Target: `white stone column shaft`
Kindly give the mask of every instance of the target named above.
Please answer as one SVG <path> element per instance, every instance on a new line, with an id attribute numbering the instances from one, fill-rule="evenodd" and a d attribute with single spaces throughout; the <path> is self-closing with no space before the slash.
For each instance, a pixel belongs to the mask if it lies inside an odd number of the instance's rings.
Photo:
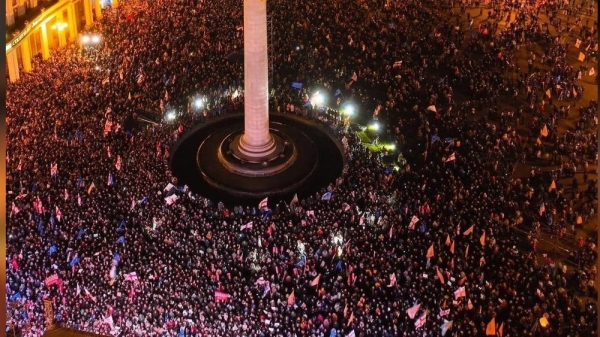
<path id="1" fill-rule="evenodd" d="M 245 97 L 244 134 L 241 140 L 242 147 L 254 148 L 259 149 L 268 146 L 274 142 L 269 131 L 268 86 L 268 57 L 267 34 L 267 23 L 266 0 L 244 0 L 244 69 Z"/>

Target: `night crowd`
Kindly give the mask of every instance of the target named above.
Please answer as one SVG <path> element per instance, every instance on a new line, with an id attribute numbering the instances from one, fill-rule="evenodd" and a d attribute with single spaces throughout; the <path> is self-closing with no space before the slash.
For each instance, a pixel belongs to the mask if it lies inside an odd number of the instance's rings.
<path id="1" fill-rule="evenodd" d="M 52 52 L 50 60 L 34 60 L 34 71 L 7 85 L 7 291 L 8 319 L 25 336 L 41 336 L 46 326 L 44 301 L 51 301 L 55 324 L 113 336 L 483 336 L 594 336 L 597 326 L 596 304 L 586 302 L 585 296 L 595 297 L 596 231 L 587 240 L 576 237 L 577 229 L 596 215 L 597 101 L 583 101 L 584 82 L 596 86 L 597 16 L 590 2 L 516 1 L 466 2 L 410 1 L 267 1 L 274 32 L 271 38 L 274 66 L 270 105 L 276 113 L 296 113 L 323 121 L 309 103 L 313 92 L 327 93 L 327 105 L 336 112 L 353 103 L 363 124 L 380 123 L 380 138 L 396 144 L 396 152 L 376 154 L 367 149 L 350 126 L 342 136 L 348 165 L 339 179 L 312 195 L 298 195 L 298 200 L 268 200 L 269 215 L 255 205 L 228 205 L 188 190 L 169 171 L 171 149 L 186 130 L 215 116 L 243 110 L 242 2 L 230 0 L 142 1 L 123 1 L 118 9 L 107 8 L 92 30 L 103 37 L 99 46 L 83 48 L 77 43 Z M 538 255 L 540 241 L 551 234 L 563 246 L 575 246 L 560 262 L 557 255 Z M 515 178 L 512 173 L 520 165 L 532 165 L 527 177 Z M 344 118 L 329 118 L 325 122 L 339 131 Z M 403 164 L 388 162 L 402 152 Z M 518 63 L 524 48 L 530 57 Z M 164 198 L 175 195 L 179 198 L 169 204 Z"/>

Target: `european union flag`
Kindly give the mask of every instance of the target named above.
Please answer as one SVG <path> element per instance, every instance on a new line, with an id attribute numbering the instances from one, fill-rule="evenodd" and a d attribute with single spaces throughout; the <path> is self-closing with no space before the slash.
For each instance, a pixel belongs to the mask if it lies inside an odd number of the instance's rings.
<path id="1" fill-rule="evenodd" d="M 124 218 L 120 223 L 117 229 L 118 232 L 123 231 L 125 228 L 126 222 Z"/>
<path id="2" fill-rule="evenodd" d="M 49 254 L 51 255 L 57 252 L 57 247 L 54 245 L 52 245 L 49 249 Z"/>
<path id="3" fill-rule="evenodd" d="M 296 263 L 295 266 L 298 267 L 304 267 L 306 263 L 306 257 L 304 256 L 302 256 L 301 260 Z"/>
<path id="4" fill-rule="evenodd" d="M 302 89 L 303 85 L 303 83 L 297 82 L 292 82 L 291 86 L 296 89 Z"/>
<path id="5" fill-rule="evenodd" d="M 340 89 L 336 89 L 335 94 L 334 92 L 334 97 L 340 96 L 342 93 Z"/>
<path id="6" fill-rule="evenodd" d="M 122 235 L 116 242 L 116 244 L 123 244 L 125 243 L 125 239 Z"/>
<path id="7" fill-rule="evenodd" d="M 437 135 L 433 135 L 431 138 L 431 142 L 433 143 L 437 141 L 441 141 L 441 138 L 436 134 Z"/>
<path id="8" fill-rule="evenodd" d="M 322 196 L 322 200 L 323 200 L 327 201 L 331 199 L 332 195 L 332 192 L 330 191 L 326 193 Z"/>
<path id="9" fill-rule="evenodd" d="M 77 254 L 71 261 L 69 265 L 72 267 L 76 265 L 80 262 L 80 260 Z"/>
<path id="10" fill-rule="evenodd" d="M 331 333 L 330 331 L 330 336 L 328 337 L 337 337 L 337 332 L 335 328 L 332 328 Z"/>
<path id="11" fill-rule="evenodd" d="M 84 186 L 84 182 L 82 177 L 80 177 L 82 176 L 78 177 L 76 184 L 77 188 L 82 188 Z"/>
<path id="12" fill-rule="evenodd" d="M 119 253 L 115 252 L 114 254 L 113 252 L 113 263 L 116 265 L 118 265 L 120 262 L 121 257 Z"/>
<path id="13" fill-rule="evenodd" d="M 265 222 L 267 220 L 268 216 L 272 215 L 273 212 L 272 211 L 270 208 L 265 208 L 267 209 L 261 209 L 262 217 L 262 221 Z"/>
<path id="14" fill-rule="evenodd" d="M 86 228 L 83 228 L 79 229 L 79 230 L 77 234 L 76 240 L 81 240 L 82 236 L 85 234 L 86 230 Z"/>
<path id="15" fill-rule="evenodd" d="M 15 294 L 11 296 L 10 300 L 13 301 L 22 299 L 22 296 L 20 292 L 19 292 L 15 293 Z"/>
<path id="16" fill-rule="evenodd" d="M 337 264 L 336 265 L 335 269 L 341 271 L 343 268 L 343 264 L 342 260 L 339 260 Z"/>
<path id="17" fill-rule="evenodd" d="M 44 223 L 42 218 L 41 217 L 38 223 L 38 231 L 42 237 L 45 233 L 44 227 Z"/>

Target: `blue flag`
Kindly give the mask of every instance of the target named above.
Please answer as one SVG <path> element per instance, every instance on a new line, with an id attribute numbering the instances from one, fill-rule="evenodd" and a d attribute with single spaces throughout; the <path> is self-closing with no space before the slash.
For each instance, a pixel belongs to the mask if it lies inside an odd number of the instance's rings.
<path id="1" fill-rule="evenodd" d="M 303 83 L 297 82 L 292 82 L 291 86 L 296 89 L 302 89 L 303 85 Z"/>
<path id="2" fill-rule="evenodd" d="M 272 211 L 270 208 L 265 208 L 267 209 L 261 209 L 262 217 L 262 221 L 265 222 L 270 215 L 272 215 L 273 212 Z"/>
<path id="3" fill-rule="evenodd" d="M 19 292 L 15 293 L 15 294 L 11 296 L 10 300 L 13 301 L 18 300 L 22 298 L 22 296 L 20 292 Z"/>
<path id="4" fill-rule="evenodd" d="M 123 218 L 123 221 L 122 219 L 117 229 L 118 233 L 119 232 L 125 229 L 126 222 Z"/>
<path id="5" fill-rule="evenodd" d="M 298 267 L 304 267 L 304 266 L 306 263 L 306 257 L 304 256 L 302 256 L 301 260 L 296 263 L 295 266 Z"/>
<path id="6" fill-rule="evenodd" d="M 335 269 L 341 271 L 343 268 L 343 264 L 342 260 L 339 260 L 337 264 L 336 265 Z"/>
<path id="7" fill-rule="evenodd" d="M 81 240 L 82 236 L 85 234 L 86 230 L 86 228 L 83 228 L 79 229 L 79 230 L 77 234 L 76 239 L 77 240 Z"/>
<path id="8" fill-rule="evenodd" d="M 148 203 L 149 199 L 146 195 L 144 198 L 139 201 L 140 205 L 146 205 L 144 204 Z"/>
<path id="9" fill-rule="evenodd" d="M 57 247 L 54 245 L 52 245 L 49 249 L 49 254 L 51 255 L 57 252 Z"/>
<path id="10" fill-rule="evenodd" d="M 43 235 L 45 234 L 44 223 L 42 218 L 41 217 L 38 223 L 38 232 L 41 234 L 39 235 Z"/>
<path id="11" fill-rule="evenodd" d="M 116 242 L 116 244 L 123 244 L 125 243 L 125 239 L 122 235 Z"/>
<path id="12" fill-rule="evenodd" d="M 433 135 L 431 138 L 431 142 L 433 143 L 437 141 L 441 141 L 441 138 L 436 134 L 437 135 Z"/>
<path id="13" fill-rule="evenodd" d="M 384 173 L 387 175 L 391 174 L 393 172 L 394 168 L 393 167 L 389 167 L 385 169 Z"/>
<path id="14" fill-rule="evenodd" d="M 340 96 L 342 93 L 340 89 L 337 89 L 334 94 L 334 97 Z"/>
<path id="15" fill-rule="evenodd" d="M 76 184 L 77 188 L 82 188 L 84 186 L 84 182 L 82 177 L 80 177 L 82 176 L 78 177 Z"/>
<path id="16" fill-rule="evenodd" d="M 116 267 L 120 262 L 121 257 L 120 254 L 118 252 L 114 252 L 116 253 L 113 253 L 113 263 Z"/>
<path id="17" fill-rule="evenodd" d="M 331 333 L 330 331 L 330 336 L 328 337 L 335 337 L 337 336 L 337 332 L 335 328 L 332 328 Z"/>
<path id="18" fill-rule="evenodd" d="M 69 265 L 72 267 L 76 265 L 80 262 L 80 260 L 77 254 L 71 261 Z"/>
<path id="19" fill-rule="evenodd" d="M 323 200 L 327 201 L 331 199 L 332 195 L 332 192 L 328 192 L 326 193 L 322 196 L 322 200 Z"/>

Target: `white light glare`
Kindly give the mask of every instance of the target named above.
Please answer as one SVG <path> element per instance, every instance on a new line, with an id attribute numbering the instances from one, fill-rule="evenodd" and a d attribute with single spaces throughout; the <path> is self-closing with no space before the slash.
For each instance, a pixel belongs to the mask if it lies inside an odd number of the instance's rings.
<path id="1" fill-rule="evenodd" d="M 201 98 L 196 98 L 194 101 L 194 107 L 197 109 L 201 109 L 203 106 L 203 99 Z"/>
<path id="2" fill-rule="evenodd" d="M 100 43 L 101 39 L 102 38 L 98 35 L 93 35 L 91 38 L 91 42 L 95 44 L 96 44 Z"/>
<path id="3" fill-rule="evenodd" d="M 350 116 L 354 115 L 355 111 L 355 110 L 354 106 L 350 105 L 347 105 L 345 109 L 345 113 L 349 116 Z"/>
<path id="4" fill-rule="evenodd" d="M 375 122 L 371 125 L 372 130 L 377 131 L 379 131 L 380 127 L 379 123 Z"/>
<path id="5" fill-rule="evenodd" d="M 176 117 L 176 113 L 174 112 L 169 112 L 166 117 L 167 117 L 167 120 L 171 121 L 175 119 Z"/>
<path id="6" fill-rule="evenodd" d="M 87 44 L 90 43 L 91 39 L 90 36 L 86 35 L 84 35 L 81 37 L 81 41 L 83 44 Z"/>
<path id="7" fill-rule="evenodd" d="M 322 106 L 322 105 L 324 102 L 324 98 L 322 94 L 317 91 L 313 96 L 311 102 L 312 100 L 313 105 L 318 106 Z"/>

